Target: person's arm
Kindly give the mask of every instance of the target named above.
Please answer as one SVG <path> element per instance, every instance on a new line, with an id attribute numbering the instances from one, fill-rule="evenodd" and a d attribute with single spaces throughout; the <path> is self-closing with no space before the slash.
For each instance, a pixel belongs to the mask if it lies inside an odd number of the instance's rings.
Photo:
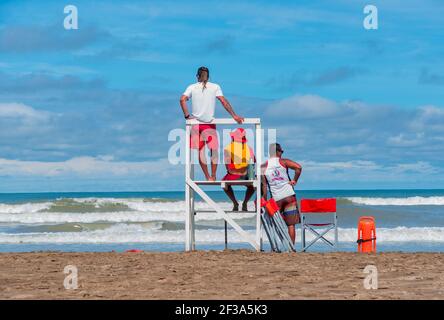
<path id="1" fill-rule="evenodd" d="M 217 96 L 217 98 L 221 103 L 226 110 L 232 117 L 236 122 L 240 124 L 243 123 L 244 119 L 244 118 L 237 115 L 234 111 L 231 105 L 227 99 L 223 96 Z"/>
<path id="2" fill-rule="evenodd" d="M 231 154 L 226 150 L 224 150 L 224 158 L 225 166 L 227 170 L 228 174 L 230 171 L 230 166 L 229 166 L 231 163 Z"/>
<path id="3" fill-rule="evenodd" d="M 185 95 L 182 95 L 180 99 L 180 105 L 184 114 L 184 117 L 187 119 L 191 118 L 190 117 L 190 113 L 189 113 L 187 105 L 187 101 L 189 100 L 189 97 Z"/>
<path id="4" fill-rule="evenodd" d="M 263 197 L 266 201 L 267 199 L 267 183 L 264 170 L 264 166 L 262 164 L 261 169 L 261 187 L 262 199 Z"/>
<path id="5" fill-rule="evenodd" d="M 253 160 L 253 163 L 256 163 L 256 158 L 254 152 L 254 150 L 250 147 L 249 146 L 250 155 L 250 159 Z"/>
<path id="6" fill-rule="evenodd" d="M 289 181 L 292 186 L 296 185 L 297 182 L 301 174 L 302 170 L 302 166 L 296 162 L 293 161 L 288 159 L 283 159 L 283 161 L 287 168 L 289 168 L 295 171 L 295 172 L 293 180 Z"/>

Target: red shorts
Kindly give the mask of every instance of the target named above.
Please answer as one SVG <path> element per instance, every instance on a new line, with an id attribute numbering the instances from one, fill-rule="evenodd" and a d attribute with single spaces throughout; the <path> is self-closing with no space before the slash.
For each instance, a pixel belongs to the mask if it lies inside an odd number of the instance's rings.
<path id="1" fill-rule="evenodd" d="M 248 180 L 248 176 L 247 175 L 243 175 L 233 174 L 227 173 L 223 178 L 222 180 L 224 181 L 237 180 Z"/>
<path id="2" fill-rule="evenodd" d="M 295 195 L 293 195 L 277 201 L 277 205 L 279 206 L 280 210 L 285 222 L 286 222 L 287 226 L 295 225 L 300 223 L 300 215 L 298 207 L 297 200 Z"/>
<path id="3" fill-rule="evenodd" d="M 206 144 L 210 150 L 217 150 L 219 145 L 218 144 L 218 138 L 216 129 L 216 125 L 212 124 L 200 124 L 198 125 L 194 125 L 191 129 L 190 145 L 192 149 L 202 149 Z"/>

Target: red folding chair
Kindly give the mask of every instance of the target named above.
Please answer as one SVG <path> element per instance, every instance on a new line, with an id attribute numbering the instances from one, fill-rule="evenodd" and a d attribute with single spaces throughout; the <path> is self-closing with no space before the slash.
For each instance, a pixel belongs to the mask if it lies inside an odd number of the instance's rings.
<path id="1" fill-rule="evenodd" d="M 301 199 L 301 235 L 302 251 L 304 252 L 315 243 L 319 240 L 321 240 L 334 249 L 337 249 L 338 239 L 337 214 L 336 211 L 336 199 L 332 198 L 327 199 Z M 315 239 L 311 241 L 307 246 L 306 241 L 306 232 L 307 230 L 315 235 Z M 330 230 L 334 230 L 334 243 L 333 243 L 324 237 Z"/>

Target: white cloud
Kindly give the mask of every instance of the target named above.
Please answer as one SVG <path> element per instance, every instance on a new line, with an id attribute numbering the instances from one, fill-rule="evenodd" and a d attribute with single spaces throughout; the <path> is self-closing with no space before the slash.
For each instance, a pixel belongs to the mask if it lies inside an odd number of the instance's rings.
<path id="1" fill-rule="evenodd" d="M 437 106 L 427 106 L 412 108 L 365 103 L 360 101 L 336 101 L 315 95 L 297 95 L 271 103 L 265 108 L 264 127 L 277 128 L 277 141 L 282 143 L 287 156 L 297 159 L 308 159 L 312 161 L 336 161 L 340 162 L 355 161 L 360 159 L 369 160 L 386 165 L 405 162 L 407 158 L 410 162 L 426 161 L 440 168 L 444 147 L 441 139 L 444 132 L 444 109 Z"/>
<path id="2" fill-rule="evenodd" d="M 304 171 L 316 173 L 327 172 L 333 172 L 339 170 L 348 171 L 354 173 L 359 172 L 363 175 L 376 172 L 383 173 L 390 173 L 399 174 L 416 172 L 415 173 L 431 174 L 439 172 L 439 169 L 433 166 L 429 163 L 425 161 L 421 161 L 410 163 L 402 163 L 394 165 L 384 165 L 373 161 L 359 160 L 352 160 L 354 161 L 331 162 L 301 161 Z M 357 175 L 356 178 L 360 178 Z"/>
<path id="3" fill-rule="evenodd" d="M 303 169 L 299 185 L 301 189 L 308 188 L 324 188 L 327 186 L 334 189 L 343 188 L 383 188 L 387 187 L 392 188 L 410 188 L 431 187 L 430 182 L 432 180 L 438 185 L 442 185 L 443 181 L 442 176 L 443 170 L 424 161 L 420 161 L 408 163 L 393 164 L 389 165 L 378 162 L 360 160 L 352 161 L 325 162 L 307 161 L 300 161 Z"/>
<path id="4" fill-rule="evenodd" d="M 272 104 L 267 108 L 266 113 L 267 117 L 272 117 L 276 118 L 285 117 L 300 118 L 304 119 L 311 118 L 326 118 L 337 115 L 345 111 L 346 105 L 342 106 L 332 101 L 316 95 L 298 95 L 280 100 Z"/>
<path id="5" fill-rule="evenodd" d="M 62 76 L 83 75 L 96 75 L 99 73 L 94 70 L 89 68 L 72 65 L 59 65 L 44 63 L 40 63 L 36 64 L 25 65 L 27 70 L 32 70 L 38 73 L 52 74 L 56 76 Z"/>
<path id="6" fill-rule="evenodd" d="M 170 165 L 167 159 L 161 159 L 154 161 L 135 162 L 123 161 L 115 161 L 112 156 L 105 155 L 96 157 L 77 157 L 62 161 L 55 162 L 35 161 L 27 161 L 4 159 L 0 158 L 0 175 L 27 176 L 39 176 L 44 177 L 65 176 L 92 177 L 125 176 L 137 176 L 152 175 L 161 178 L 169 177 L 178 173 L 178 168 Z"/>
<path id="7" fill-rule="evenodd" d="M 387 143 L 388 141 L 388 145 L 400 147 L 412 147 L 417 146 L 423 143 L 424 133 L 420 132 L 422 133 L 412 134 L 407 134 L 401 133 L 395 136 L 389 137 Z"/>
<path id="8" fill-rule="evenodd" d="M 0 103 L 0 151 L 10 148 L 15 148 L 15 150 L 25 152 L 25 150 L 20 148 L 24 146 L 23 141 L 27 141 L 31 146 L 31 150 L 39 149 L 39 144 L 36 144 L 37 138 L 49 133 L 54 127 L 54 125 L 57 120 L 57 115 L 51 112 L 36 109 L 22 103 Z M 47 137 L 42 143 L 47 143 L 49 138 L 53 140 L 54 136 Z"/>
<path id="9" fill-rule="evenodd" d="M 259 109 L 256 99 L 246 100 L 236 104 L 245 106 L 245 116 L 261 113 L 264 109 L 274 115 L 263 117 L 264 129 L 277 128 L 277 141 L 283 144 L 285 156 L 303 163 L 302 187 L 334 186 L 353 187 L 385 186 L 389 181 L 398 186 L 422 182 L 428 187 L 438 185 L 436 180 L 443 181 L 436 172 L 442 172 L 442 158 L 443 150 L 442 135 L 438 130 L 444 110 L 436 106 L 407 108 L 373 105 L 362 102 L 335 101 L 318 95 L 299 95 L 271 103 L 262 101 Z M 113 180 L 114 185 L 120 186 L 123 179 L 128 185 L 136 181 L 146 181 L 149 187 L 161 184 L 167 188 L 173 185 L 183 188 L 183 167 L 172 166 L 165 160 L 145 160 L 166 158 L 170 144 L 166 139 L 169 129 L 182 123 L 175 112 L 162 113 L 161 118 L 153 118 L 145 107 L 147 102 L 153 101 L 153 96 L 126 95 L 112 95 L 110 101 L 106 100 L 101 104 L 109 107 L 105 113 L 100 109 L 66 111 L 60 115 L 44 111 L 20 103 L 0 104 L 0 157 L 0 176 L 4 176 L 3 181 L 16 181 L 17 185 L 31 179 L 36 186 L 48 181 L 61 180 L 71 187 L 71 181 L 88 181 L 106 186 L 105 179 Z M 158 105 L 169 106 L 175 101 L 159 99 Z M 131 112 L 126 112 L 123 106 L 131 106 Z M 169 126 L 158 126 L 159 119 Z M 132 161 L 121 161 L 117 159 L 127 159 Z M 224 171 L 224 167 L 220 166 L 219 171 Z"/>
<path id="10" fill-rule="evenodd" d="M 321 172 L 322 171 L 347 170 L 355 169 L 358 170 L 374 170 L 382 168 L 372 161 L 354 160 L 355 161 L 329 162 L 303 161 L 302 162 L 305 171 Z"/>
<path id="11" fill-rule="evenodd" d="M 412 130 L 421 131 L 425 131 L 444 132 L 444 109 L 436 106 L 430 105 L 426 105 L 428 106 L 423 106 L 418 108 L 418 113 L 416 117 L 411 121 L 410 126 Z"/>
<path id="12" fill-rule="evenodd" d="M 388 169 L 398 173 L 406 173 L 413 172 L 425 174 L 433 174 L 438 173 L 441 171 L 437 168 L 436 168 L 429 163 L 424 161 L 419 161 L 415 163 L 411 163 L 397 164 L 397 165 L 393 167 L 389 167 Z"/>
<path id="13" fill-rule="evenodd" d="M 48 120 L 50 116 L 49 112 L 37 110 L 31 107 L 21 103 L 0 103 L 0 118 L 16 118 L 21 119 L 25 121 L 44 121 Z"/>

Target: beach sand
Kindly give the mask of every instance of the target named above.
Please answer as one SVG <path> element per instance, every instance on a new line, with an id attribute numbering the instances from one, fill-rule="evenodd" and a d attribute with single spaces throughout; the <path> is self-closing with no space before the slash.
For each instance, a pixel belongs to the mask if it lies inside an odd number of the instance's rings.
<path id="1" fill-rule="evenodd" d="M 434 253 L 380 253 L 376 254 L 338 253 L 300 253 L 290 254 L 258 253 L 246 250 L 235 250 L 231 251 L 202 251 L 187 253 L 112 253 L 0 253 L 0 299 L 280 299 L 444 299 L 444 254 Z M 65 276 L 63 272 L 65 265 L 75 265 L 78 269 L 78 290 L 66 290 L 63 285 Z M 375 265 L 378 270 L 379 281 L 377 290 L 366 290 L 362 282 L 366 276 L 363 271 L 367 265 Z"/>

